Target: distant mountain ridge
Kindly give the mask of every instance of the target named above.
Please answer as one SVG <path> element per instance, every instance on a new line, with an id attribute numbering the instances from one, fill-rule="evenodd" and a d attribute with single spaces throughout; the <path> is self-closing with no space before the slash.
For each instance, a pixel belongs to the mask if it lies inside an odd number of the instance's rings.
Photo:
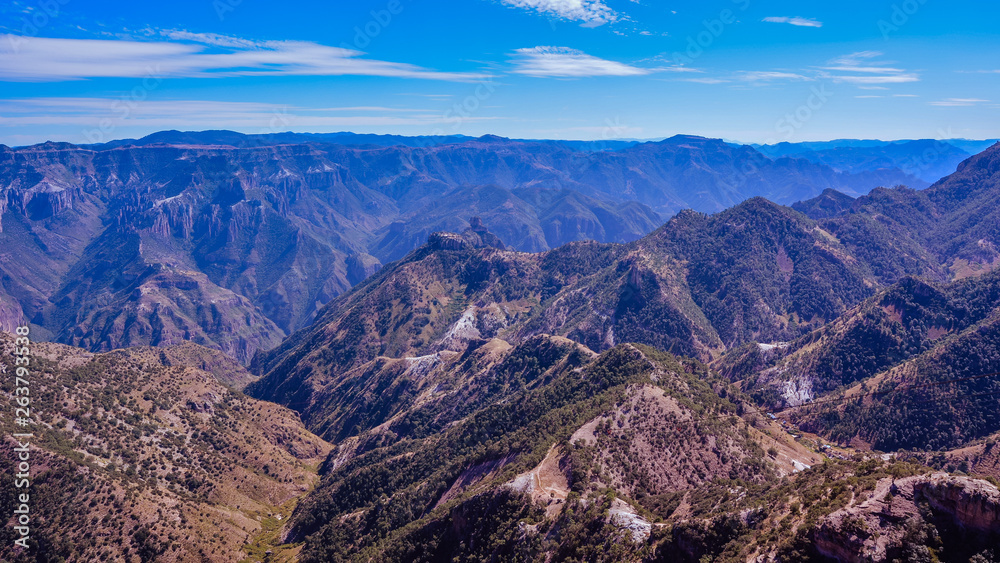
<path id="1" fill-rule="evenodd" d="M 9 327 L 23 317 L 56 340 L 98 351 L 139 344 L 172 344 L 186 339 L 217 348 L 244 362 L 310 322 L 318 308 L 391 261 L 403 258 L 436 231 L 464 231 L 475 216 L 509 248 L 537 253 L 579 240 L 625 243 L 644 236 L 662 223 L 662 216 L 688 207 L 712 213 L 759 195 L 787 204 L 833 189 L 857 195 L 878 186 L 907 180 L 895 171 L 844 173 L 801 159 L 770 159 L 751 148 L 693 136 L 679 136 L 653 143 L 608 144 L 617 150 L 579 150 L 559 141 L 517 141 L 491 136 L 474 139 L 441 137 L 428 146 L 402 146 L 399 139 L 347 135 L 355 145 L 332 144 L 327 137 L 293 134 L 255 137 L 225 131 L 161 132 L 134 143 L 118 142 L 89 148 L 53 142 L 16 149 L 0 147 L 0 239 L 6 252 L 0 294 L 0 324 Z"/>
<path id="2" fill-rule="evenodd" d="M 752 145 L 771 158 L 789 157 L 806 159 L 812 162 L 825 164 L 838 171 L 856 173 L 867 171 L 895 169 L 918 178 L 920 182 L 911 182 L 908 187 L 921 189 L 956 171 L 958 164 L 973 155 L 983 151 L 995 144 L 997 140 L 974 141 L 963 139 L 946 139 L 942 140 L 925 139 L 921 140 L 880 141 L 874 140 L 840 140 L 825 142 L 778 143 L 773 145 Z"/>
<path id="3" fill-rule="evenodd" d="M 324 143 L 357 146 L 391 146 L 426 147 L 448 144 L 460 144 L 477 138 L 465 135 L 437 135 L 417 136 L 362 134 L 349 132 L 327 133 L 295 133 L 291 132 L 247 134 L 224 130 L 192 131 L 183 132 L 173 130 L 154 133 L 138 139 L 122 139 L 98 144 L 80 145 L 96 150 L 128 146 L 143 146 L 160 144 L 173 145 L 181 144 L 202 145 L 227 145 L 241 147 L 279 144 Z M 513 139 L 522 142 L 538 142 L 586 151 L 616 150 L 637 144 L 642 141 L 613 139 L 592 141 L 558 140 L 537 140 Z"/>

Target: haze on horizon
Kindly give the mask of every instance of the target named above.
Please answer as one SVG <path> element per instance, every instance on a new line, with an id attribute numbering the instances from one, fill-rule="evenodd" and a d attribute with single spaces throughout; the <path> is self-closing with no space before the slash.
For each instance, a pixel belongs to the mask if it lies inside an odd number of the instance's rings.
<path id="1" fill-rule="evenodd" d="M 794 142 L 841 139 L 997 138 L 999 68 L 991 56 L 1000 41 L 993 24 L 1000 8 L 969 1 L 942 3 L 917 0 L 806 5 L 789 1 L 719 0 L 705 3 L 620 0 L 472 0 L 425 5 L 411 0 L 381 0 L 345 5 L 310 4 L 285 10 L 245 0 L 183 0 L 170 4 L 82 5 L 68 0 L 16 1 L 0 6 L 0 143 L 17 146 L 52 140 L 86 144 L 140 136 L 162 130 L 228 129 L 246 133 L 351 131 L 359 133 L 415 135 L 497 135 L 514 138 L 599 139 L 656 139 L 687 133 L 748 143 Z"/>

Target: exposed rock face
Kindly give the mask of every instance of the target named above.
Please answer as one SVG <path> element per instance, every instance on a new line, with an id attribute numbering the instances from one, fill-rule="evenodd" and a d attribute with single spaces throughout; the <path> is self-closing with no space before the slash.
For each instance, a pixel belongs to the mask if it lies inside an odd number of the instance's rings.
<path id="1" fill-rule="evenodd" d="M 382 264 L 377 258 L 366 253 L 359 253 L 349 256 L 346 262 L 348 280 L 352 285 L 356 285 L 382 268 Z"/>
<path id="2" fill-rule="evenodd" d="M 431 234 L 428 240 L 429 247 L 435 250 L 460 250 L 472 247 L 471 243 L 467 241 L 460 235 L 456 233 L 446 232 L 436 232 Z"/>
<path id="3" fill-rule="evenodd" d="M 462 238 L 471 244 L 475 248 L 494 248 L 505 251 L 506 247 L 499 237 L 489 231 L 484 224 L 480 217 L 472 217 L 470 220 L 470 228 L 463 231 Z"/>
<path id="4" fill-rule="evenodd" d="M 473 226 L 465 230 L 461 234 L 450 232 L 434 232 L 428 238 L 428 244 L 431 248 L 439 250 L 454 250 L 488 248 L 493 248 L 506 251 L 506 247 L 499 237 L 489 231 L 478 217 L 474 217 L 469 221 Z"/>
<path id="5" fill-rule="evenodd" d="M 23 321 L 23 313 L 19 304 L 14 299 L 7 295 L 0 293 L 0 331 L 9 332 L 13 332 Z"/>
<path id="6" fill-rule="evenodd" d="M 995 486 L 985 481 L 961 477 L 949 476 L 945 474 L 937 474 L 925 481 L 914 482 L 914 490 L 935 510 L 950 515 L 958 525 L 965 529 L 994 533 L 1000 532 L 1000 490 Z"/>
<path id="7" fill-rule="evenodd" d="M 879 482 L 871 496 L 859 504 L 841 509 L 824 518 L 812 533 L 815 549 L 824 556 L 838 561 L 854 563 L 891 561 L 899 556 L 908 543 L 907 536 L 929 517 L 934 519 L 934 523 L 947 529 L 955 529 L 959 533 L 970 532 L 982 541 L 989 542 L 989 538 L 1000 538 L 1000 490 L 988 482 L 967 477 L 959 477 L 941 473 L 907 478 L 898 480 L 884 479 Z"/>

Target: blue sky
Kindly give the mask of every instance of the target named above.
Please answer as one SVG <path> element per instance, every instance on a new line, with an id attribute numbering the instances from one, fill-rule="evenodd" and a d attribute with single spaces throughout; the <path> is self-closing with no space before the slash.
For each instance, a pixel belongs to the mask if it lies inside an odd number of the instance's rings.
<path id="1" fill-rule="evenodd" d="M 496 135 L 523 138 L 658 138 L 683 133 L 754 142 L 823 140 L 839 138 L 994 138 L 1000 136 L 1000 37 L 995 28 L 1000 6 L 971 1 L 903 0 L 829 2 L 741 0 L 667 2 L 659 0 L 382 0 L 366 2 L 279 3 L 256 0 L 185 0 L 121 3 L 74 0 L 21 0 L 0 5 L 0 144 L 21 145 L 51 140 L 81 143 L 140 136 L 163 129 L 199 130 L 220 128 L 252 133 L 288 131 Z"/>

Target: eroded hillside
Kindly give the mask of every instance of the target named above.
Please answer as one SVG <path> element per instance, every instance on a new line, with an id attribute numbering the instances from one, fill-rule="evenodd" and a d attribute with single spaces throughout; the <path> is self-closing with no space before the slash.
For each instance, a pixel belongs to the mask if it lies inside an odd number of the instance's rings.
<path id="1" fill-rule="evenodd" d="M 331 446 L 306 430 L 293 412 L 273 404 L 254 400 L 223 384 L 212 374 L 199 367 L 216 368 L 225 379 L 245 382 L 249 375 L 224 357 L 213 363 L 208 359 L 217 352 L 188 344 L 178 349 L 133 349 L 94 355 L 79 349 L 56 344 L 34 343 L 31 348 L 33 362 L 30 379 L 34 417 L 31 457 L 32 560 L 96 561 L 240 561 L 249 554 L 244 549 L 289 511 L 292 504 L 316 483 L 315 469 Z M 2 465 L 13 473 L 14 447 L 12 433 L 25 431 L 5 417 Z M 13 529 L 5 526 L 2 555 L 6 561 L 28 561 L 13 545 Z M 13 338 L 3 337 L 3 366 L 13 374 Z M 13 510 L 14 479 L 3 482 L 3 505 Z"/>

